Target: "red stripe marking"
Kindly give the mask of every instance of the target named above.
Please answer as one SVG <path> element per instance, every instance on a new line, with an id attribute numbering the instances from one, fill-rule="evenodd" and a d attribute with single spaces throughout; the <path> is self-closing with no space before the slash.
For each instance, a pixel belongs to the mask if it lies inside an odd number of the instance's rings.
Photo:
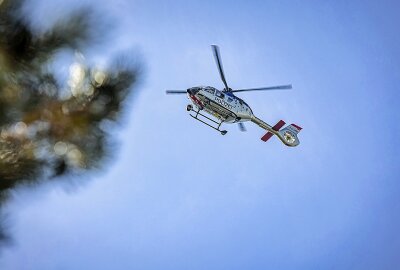
<path id="1" fill-rule="evenodd" d="M 299 131 L 303 129 L 299 126 L 295 124 L 292 124 L 292 126 L 293 126 L 299 130 Z"/>
<path id="2" fill-rule="evenodd" d="M 202 109 L 204 106 L 201 102 L 201 101 L 197 99 L 194 95 L 190 95 L 190 96 L 194 102 L 200 106 Z"/>

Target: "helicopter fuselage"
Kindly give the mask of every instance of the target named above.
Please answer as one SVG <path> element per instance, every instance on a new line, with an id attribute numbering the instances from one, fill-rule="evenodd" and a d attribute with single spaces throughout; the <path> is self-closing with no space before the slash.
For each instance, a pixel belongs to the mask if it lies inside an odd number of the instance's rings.
<path id="1" fill-rule="evenodd" d="M 229 123 L 233 123 L 249 121 L 252 119 L 253 113 L 249 105 L 247 104 L 241 99 L 237 97 L 232 93 L 227 91 L 220 91 L 214 87 L 206 86 L 202 86 L 198 87 L 194 87 L 187 89 L 187 94 L 194 106 L 201 110 L 203 110 L 224 122 Z"/>
<path id="2" fill-rule="evenodd" d="M 283 89 L 291 89 L 293 85 L 284 85 L 256 88 L 239 89 L 233 90 L 229 87 L 224 74 L 220 53 L 217 45 L 211 45 L 221 79 L 225 87 L 222 91 L 210 86 L 204 86 L 192 87 L 186 90 L 167 90 L 166 94 L 187 94 L 188 98 L 193 104 L 187 105 L 186 109 L 191 117 L 219 132 L 224 136 L 228 131 L 219 129 L 223 123 L 237 123 L 241 131 L 246 131 L 245 125 L 241 122 L 251 121 L 268 132 L 260 140 L 267 141 L 275 134 L 286 146 L 297 146 L 299 142 L 297 135 L 302 128 L 292 123 L 284 128 L 285 122 L 281 120 L 273 126 L 270 125 L 254 115 L 249 105 L 240 98 L 235 96 L 233 93 L 239 92 L 272 90 Z M 211 117 L 201 112 L 205 112 L 214 117 Z"/>

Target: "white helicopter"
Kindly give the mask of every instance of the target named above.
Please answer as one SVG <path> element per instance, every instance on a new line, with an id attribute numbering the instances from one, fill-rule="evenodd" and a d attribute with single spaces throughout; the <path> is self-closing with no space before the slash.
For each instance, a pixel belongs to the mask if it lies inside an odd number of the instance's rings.
<path id="1" fill-rule="evenodd" d="M 204 86 L 192 87 L 186 90 L 167 90 L 166 94 L 187 94 L 189 99 L 193 104 L 186 105 L 189 112 L 190 116 L 225 135 L 228 131 L 220 129 L 222 123 L 238 123 L 241 131 L 246 131 L 243 122 L 250 121 L 256 124 L 268 132 L 260 139 L 266 142 L 275 134 L 285 145 L 293 147 L 299 145 L 299 141 L 297 135 L 302 128 L 295 124 L 291 124 L 281 129 L 286 123 L 282 120 L 273 126 L 271 126 L 255 116 L 252 111 L 249 105 L 241 99 L 233 94 L 237 92 L 273 90 L 284 89 L 291 89 L 292 85 L 285 85 L 268 87 L 245 89 L 241 89 L 233 90 L 229 88 L 225 78 L 218 45 L 211 45 L 216 63 L 223 83 L 225 87 L 221 92 L 214 87 Z M 201 112 L 204 111 L 214 117 L 215 119 L 209 117 Z"/>

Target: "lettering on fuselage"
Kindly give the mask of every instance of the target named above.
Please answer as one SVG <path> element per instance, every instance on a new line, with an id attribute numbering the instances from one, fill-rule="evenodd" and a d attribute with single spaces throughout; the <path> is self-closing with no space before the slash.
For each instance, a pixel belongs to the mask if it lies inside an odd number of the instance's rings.
<path id="1" fill-rule="evenodd" d="M 227 102 L 217 97 L 214 98 L 214 99 L 216 102 L 217 103 L 230 110 L 232 110 L 234 106 L 233 106 Z"/>

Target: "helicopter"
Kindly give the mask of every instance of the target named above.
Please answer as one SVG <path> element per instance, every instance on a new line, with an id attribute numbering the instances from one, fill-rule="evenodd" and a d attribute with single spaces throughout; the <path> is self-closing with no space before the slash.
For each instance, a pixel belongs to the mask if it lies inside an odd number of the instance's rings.
<path id="1" fill-rule="evenodd" d="M 219 128 L 224 123 L 230 124 L 233 123 L 238 123 L 240 131 L 246 131 L 243 122 L 251 121 L 268 132 L 260 138 L 266 143 L 274 134 L 286 145 L 292 147 L 299 145 L 299 141 L 297 134 L 301 131 L 301 127 L 295 124 L 291 124 L 281 129 L 286 123 L 282 120 L 278 121 L 273 127 L 254 115 L 252 110 L 248 104 L 242 99 L 237 96 L 233 93 L 252 91 L 283 90 L 292 89 L 292 85 L 283 85 L 257 88 L 241 89 L 234 90 L 229 87 L 225 78 L 222 63 L 220 51 L 218 45 L 211 45 L 212 50 L 219 72 L 222 81 L 225 87 L 222 91 L 210 86 L 198 86 L 189 88 L 186 90 L 166 90 L 166 94 L 187 94 L 188 98 L 192 104 L 187 105 L 186 109 L 191 117 L 210 127 L 224 135 L 228 132 Z"/>

